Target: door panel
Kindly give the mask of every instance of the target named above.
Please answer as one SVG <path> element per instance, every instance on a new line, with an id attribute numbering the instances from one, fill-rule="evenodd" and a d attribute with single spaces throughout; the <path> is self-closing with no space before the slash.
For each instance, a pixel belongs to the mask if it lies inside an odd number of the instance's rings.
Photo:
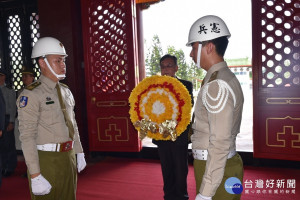
<path id="1" fill-rule="evenodd" d="M 128 98 L 131 91 L 138 82 L 137 51 L 136 29 L 135 4 L 134 0 L 81 0 L 82 8 L 83 38 L 84 47 L 85 61 L 86 92 L 88 116 L 89 143 L 90 151 L 141 151 L 141 142 L 135 129 L 130 120 Z"/>
<path id="2" fill-rule="evenodd" d="M 254 157 L 278 159 L 296 160 L 300 160 L 300 62 L 300 4 L 298 0 L 294 0 L 288 1 L 284 0 L 270 1 L 259 0 L 257 1 L 252 1 L 253 37 L 253 67 L 254 125 L 253 129 L 254 133 Z"/>

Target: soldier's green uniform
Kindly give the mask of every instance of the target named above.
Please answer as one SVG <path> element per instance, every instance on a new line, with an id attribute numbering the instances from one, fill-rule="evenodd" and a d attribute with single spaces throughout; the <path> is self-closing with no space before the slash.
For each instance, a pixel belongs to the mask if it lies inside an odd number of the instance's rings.
<path id="1" fill-rule="evenodd" d="M 60 104 L 56 88 L 56 83 L 41 74 L 40 80 L 28 86 L 20 95 L 17 101 L 20 136 L 23 151 L 30 176 L 30 174 L 40 173 L 48 180 L 52 187 L 51 192 L 45 195 L 32 195 L 32 199 L 58 199 L 69 200 L 76 198 L 77 174 L 76 169 L 76 161 L 75 154 L 83 152 L 73 109 L 75 104 L 73 96 L 70 90 L 64 85 L 60 83 L 61 92 L 66 109 L 74 127 L 75 132 L 74 137 L 74 146 L 66 151 L 58 146 L 51 150 L 42 150 L 49 144 L 61 144 L 71 140 L 69 133 Z"/>

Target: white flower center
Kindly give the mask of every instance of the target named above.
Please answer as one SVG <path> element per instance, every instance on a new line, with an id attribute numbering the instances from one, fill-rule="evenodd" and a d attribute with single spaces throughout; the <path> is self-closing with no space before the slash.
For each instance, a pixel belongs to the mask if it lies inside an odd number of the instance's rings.
<path id="1" fill-rule="evenodd" d="M 165 108 L 164 104 L 157 100 L 157 101 L 154 102 L 152 108 L 152 113 L 156 114 L 158 116 L 161 114 L 165 112 Z"/>
<path id="2" fill-rule="evenodd" d="M 158 94 L 162 95 L 163 94 L 168 96 L 170 103 L 171 101 L 173 113 L 172 114 L 172 120 L 176 120 L 178 113 L 178 108 L 177 110 L 178 105 L 177 100 L 173 98 L 171 94 L 163 89 L 156 89 L 153 91 L 149 91 L 146 96 L 142 100 L 141 109 L 142 115 L 143 115 L 145 119 L 149 120 L 150 119 L 146 112 L 145 105 L 146 104 L 147 104 L 149 98 L 151 98 L 151 95 L 154 94 Z M 152 113 L 156 114 L 158 116 L 163 113 L 164 113 L 166 108 L 165 107 L 161 102 L 157 102 L 163 106 L 155 106 L 154 105 L 156 102 L 152 105 Z M 163 107 L 163 110 L 162 108 Z"/>

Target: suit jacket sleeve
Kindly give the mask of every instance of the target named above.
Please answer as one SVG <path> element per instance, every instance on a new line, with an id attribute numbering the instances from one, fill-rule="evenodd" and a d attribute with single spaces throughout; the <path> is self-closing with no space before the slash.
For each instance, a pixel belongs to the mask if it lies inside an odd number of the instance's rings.
<path id="1" fill-rule="evenodd" d="M 194 104 L 193 91 L 193 87 L 192 82 L 180 79 L 178 79 L 187 89 L 191 97 L 191 99 L 192 107 Z"/>
<path id="2" fill-rule="evenodd" d="M 2 132 L 5 128 L 5 112 L 6 114 L 5 107 L 5 103 L 3 95 L 1 89 L 0 90 L 0 130 L 2 130 Z"/>
<path id="3" fill-rule="evenodd" d="M 186 86 L 191 96 L 192 106 L 194 105 L 193 91 L 193 86 L 191 82 L 188 82 L 188 84 Z"/>
<path id="4" fill-rule="evenodd" d="M 16 92 L 12 89 L 11 88 L 9 95 L 9 111 L 10 117 L 9 122 L 14 123 L 16 115 L 16 103 L 15 105 L 16 99 Z"/>

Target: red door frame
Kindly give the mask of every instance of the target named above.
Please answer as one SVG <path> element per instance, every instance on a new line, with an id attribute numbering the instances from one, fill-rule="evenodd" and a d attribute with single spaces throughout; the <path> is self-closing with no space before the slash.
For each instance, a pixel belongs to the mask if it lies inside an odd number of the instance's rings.
<path id="1" fill-rule="evenodd" d="M 90 151 L 106 151 L 135 152 L 140 151 L 142 147 L 141 142 L 135 129 L 130 120 L 128 98 L 132 89 L 138 84 L 139 76 L 137 57 L 137 42 L 135 4 L 135 0 L 81 0 L 83 36 L 85 68 L 87 112 L 88 116 L 89 146 Z"/>
<path id="2" fill-rule="evenodd" d="M 252 1 L 253 53 L 253 98 L 254 117 L 253 126 L 254 157 L 261 158 L 265 158 L 300 161 L 300 86 L 299 82 L 300 72 L 299 47 L 300 35 L 296 33 L 300 26 L 299 17 L 300 9 L 298 0 L 291 0 L 291 4 L 283 0 L 271 1 L 257 0 L 259 1 Z"/>

